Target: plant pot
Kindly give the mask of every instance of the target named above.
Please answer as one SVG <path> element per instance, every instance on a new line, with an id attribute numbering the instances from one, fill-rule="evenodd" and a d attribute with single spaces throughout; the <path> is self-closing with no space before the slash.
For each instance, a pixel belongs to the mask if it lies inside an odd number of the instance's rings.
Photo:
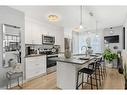
<path id="1" fill-rule="evenodd" d="M 117 59 L 114 59 L 112 63 L 113 64 L 113 68 L 117 68 Z"/>
<path id="2" fill-rule="evenodd" d="M 111 68 L 113 67 L 112 62 L 110 62 L 106 60 L 105 59 L 106 67 Z"/>

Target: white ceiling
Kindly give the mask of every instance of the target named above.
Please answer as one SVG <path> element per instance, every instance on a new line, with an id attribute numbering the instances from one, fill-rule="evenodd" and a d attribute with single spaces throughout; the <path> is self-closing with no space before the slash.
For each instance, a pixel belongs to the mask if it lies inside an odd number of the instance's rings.
<path id="1" fill-rule="evenodd" d="M 101 24 L 98 24 L 102 27 L 107 27 L 116 26 L 123 25 L 125 21 L 125 20 L 127 17 L 127 6 L 87 6 L 88 9 L 94 13 L 95 17 L 99 22 Z"/>
<path id="2" fill-rule="evenodd" d="M 61 19 L 57 22 L 52 24 L 54 24 L 59 26 L 68 27 L 75 27 L 79 25 L 80 21 L 80 6 L 10 6 L 24 12 L 25 14 L 26 15 L 37 19 L 41 21 L 49 23 L 47 17 L 50 14 L 55 14 L 59 16 L 60 18 Z M 123 25 L 124 22 L 127 15 L 127 6 L 85 6 L 83 12 L 83 20 L 84 26 L 88 27 L 93 24 L 94 25 L 95 25 L 95 18 L 98 21 L 100 29 L 101 28 L 107 28 L 107 27 Z M 90 11 L 91 12 L 94 14 L 94 17 L 88 17 Z M 89 20 L 93 19 L 92 20 L 92 21 Z M 93 20 L 94 22 L 92 22 Z"/>

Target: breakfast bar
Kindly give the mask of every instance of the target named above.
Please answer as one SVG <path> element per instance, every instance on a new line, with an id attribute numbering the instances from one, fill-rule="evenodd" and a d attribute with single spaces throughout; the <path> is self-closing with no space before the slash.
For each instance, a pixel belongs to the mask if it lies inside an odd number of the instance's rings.
<path id="1" fill-rule="evenodd" d="M 79 56 L 74 56 L 70 58 L 60 57 L 49 59 L 52 60 L 56 60 L 57 62 L 57 87 L 61 89 L 76 89 L 76 85 L 77 75 L 78 70 L 84 67 L 87 67 L 89 63 L 93 62 L 95 59 L 96 58 L 92 56 L 86 57 L 85 55 L 81 55 Z"/>

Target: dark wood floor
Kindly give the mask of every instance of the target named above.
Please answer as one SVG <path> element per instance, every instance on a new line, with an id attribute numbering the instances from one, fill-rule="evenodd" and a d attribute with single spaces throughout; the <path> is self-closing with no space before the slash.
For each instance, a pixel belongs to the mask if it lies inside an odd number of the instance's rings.
<path id="1" fill-rule="evenodd" d="M 30 81 L 24 84 L 23 89 L 32 89 L 30 90 L 35 89 L 53 89 L 51 90 L 55 89 L 54 90 L 58 89 L 56 86 L 56 72 L 50 74 L 49 75 L 43 76 L 40 77 Z M 99 89 L 124 89 L 124 80 L 123 75 L 119 74 L 117 70 L 115 69 L 111 69 L 107 68 L 107 75 L 103 81 L 101 82 L 103 83 L 102 86 L 99 87 Z M 83 89 L 83 90 L 86 89 L 90 89 L 90 88 L 89 84 L 88 86 Z M 16 87 L 12 88 L 15 89 L 19 89 Z M 95 87 L 94 89 L 96 89 Z"/>

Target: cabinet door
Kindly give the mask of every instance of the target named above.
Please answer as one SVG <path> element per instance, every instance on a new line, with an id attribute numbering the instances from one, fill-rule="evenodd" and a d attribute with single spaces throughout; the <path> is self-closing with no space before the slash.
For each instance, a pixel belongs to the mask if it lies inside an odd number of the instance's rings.
<path id="1" fill-rule="evenodd" d="M 37 63 L 36 64 L 40 64 L 38 66 L 38 69 L 40 69 L 42 73 L 46 73 L 46 55 L 42 55 L 44 56 L 37 57 L 36 60 Z M 38 61 L 39 62 L 37 62 L 37 61 Z"/>
<path id="2" fill-rule="evenodd" d="M 27 80 L 33 78 L 42 74 L 45 74 L 46 72 L 46 55 L 43 56 L 33 57 L 26 58 L 26 78 Z"/>
<path id="3" fill-rule="evenodd" d="M 32 43 L 35 44 L 42 44 L 42 38 L 41 27 L 40 29 L 41 26 L 40 25 L 36 23 L 32 23 Z"/>
<path id="4" fill-rule="evenodd" d="M 45 73 L 46 73 L 47 64 L 46 66 L 47 62 L 46 55 L 44 56 L 42 56 L 42 72 Z"/>
<path id="5" fill-rule="evenodd" d="M 25 43 L 28 44 L 32 44 L 32 31 L 31 33 L 32 27 L 30 21 L 26 20 L 25 23 Z"/>

